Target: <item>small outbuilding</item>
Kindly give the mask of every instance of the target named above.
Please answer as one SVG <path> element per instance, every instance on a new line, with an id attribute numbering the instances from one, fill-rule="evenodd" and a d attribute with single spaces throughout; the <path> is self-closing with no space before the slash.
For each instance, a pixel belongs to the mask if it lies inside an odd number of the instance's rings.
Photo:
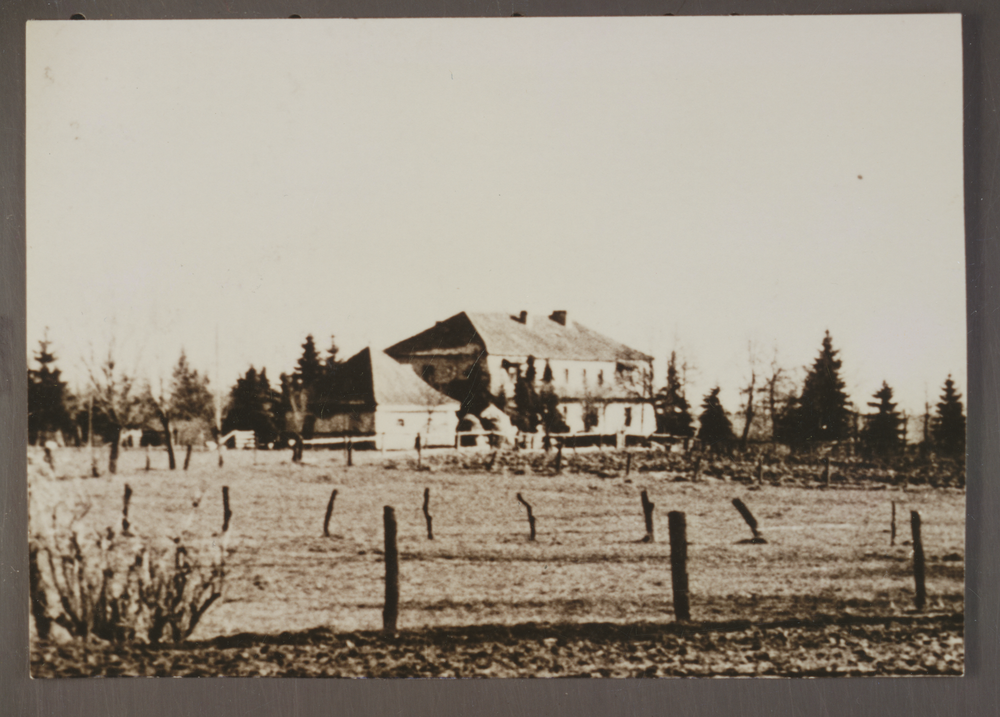
<path id="1" fill-rule="evenodd" d="M 413 448 L 419 438 L 421 446 L 453 446 L 455 442 L 460 404 L 421 380 L 410 367 L 399 363 L 385 353 L 365 348 L 338 367 L 336 375 L 322 403 L 314 408 L 315 421 L 312 432 L 313 438 L 338 437 L 356 437 L 374 441 L 377 447 L 388 450 Z"/>

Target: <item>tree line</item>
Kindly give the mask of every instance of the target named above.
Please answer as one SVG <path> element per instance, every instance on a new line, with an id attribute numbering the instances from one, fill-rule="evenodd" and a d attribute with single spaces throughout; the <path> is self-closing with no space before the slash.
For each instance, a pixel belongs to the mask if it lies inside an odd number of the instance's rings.
<path id="1" fill-rule="evenodd" d="M 63 381 L 47 336 L 41 340 L 28 375 L 28 439 L 33 444 L 58 434 L 77 444 L 87 443 L 93 434 L 112 446 L 112 465 L 124 430 L 142 428 L 143 443 L 166 446 L 173 467 L 173 443 L 193 443 L 210 436 L 215 440 L 233 430 L 253 430 L 258 442 L 269 445 L 284 436 L 299 440 L 313 430 L 311 425 L 334 395 L 338 368 L 342 365 L 334 338 L 322 356 L 311 334 L 307 336 L 293 372 L 280 374 L 276 387 L 270 381 L 265 368 L 250 367 L 229 390 L 225 401 L 216 401 L 207 376 L 192 368 L 183 349 L 167 383 L 154 386 L 140 381 L 116 362 L 113 346 L 97 365 L 88 365 L 88 387 L 75 396 Z M 907 421 L 893 400 L 893 389 L 885 380 L 866 404 L 870 411 L 862 415 L 851 403 L 841 376 L 842 362 L 828 331 L 801 386 L 793 386 L 786 370 L 773 361 L 768 374 L 759 380 L 753 369 L 738 414 L 743 417 L 742 433 L 737 437 L 716 385 L 703 397 L 696 421 L 686 397 L 686 368 L 672 351 L 668 360 L 664 385 L 654 392 L 651 375 L 643 375 L 637 399 L 652 404 L 656 418 L 656 432 L 685 439 L 696 438 L 711 449 L 723 449 L 749 442 L 751 427 L 766 418 L 767 440 L 799 449 L 820 442 L 854 440 L 872 455 L 891 455 L 906 446 Z M 559 398 L 553 386 L 552 369 L 546 361 L 539 378 L 536 358 L 529 356 L 524 372 L 519 370 L 512 397 L 498 396 L 493 402 L 510 415 L 513 426 L 524 432 L 562 433 L 569 430 L 558 407 Z M 922 447 L 950 456 L 964 455 L 966 421 L 962 397 L 949 374 L 933 415 L 929 405 L 924 406 Z"/>

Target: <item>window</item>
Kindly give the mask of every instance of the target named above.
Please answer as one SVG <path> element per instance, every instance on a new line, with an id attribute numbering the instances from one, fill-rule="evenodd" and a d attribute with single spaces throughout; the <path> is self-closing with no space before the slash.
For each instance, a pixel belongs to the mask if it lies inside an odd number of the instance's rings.
<path id="1" fill-rule="evenodd" d="M 570 380 L 570 373 L 569 369 L 565 369 L 564 376 L 565 374 L 565 383 L 568 384 Z"/>
<path id="2" fill-rule="evenodd" d="M 404 426 L 405 424 L 405 423 L 404 419 L 400 418 L 399 420 L 398 418 L 398 425 L 400 426 Z"/>
<path id="3" fill-rule="evenodd" d="M 603 370 L 599 370 L 597 378 L 597 382 L 599 386 L 603 385 L 604 379 Z"/>
<path id="4" fill-rule="evenodd" d="M 587 381 L 587 373 L 585 368 L 583 369 L 582 370 L 582 380 L 585 385 Z"/>
<path id="5" fill-rule="evenodd" d="M 624 423 L 625 427 L 631 426 L 632 418 L 632 407 L 625 407 L 624 412 Z"/>

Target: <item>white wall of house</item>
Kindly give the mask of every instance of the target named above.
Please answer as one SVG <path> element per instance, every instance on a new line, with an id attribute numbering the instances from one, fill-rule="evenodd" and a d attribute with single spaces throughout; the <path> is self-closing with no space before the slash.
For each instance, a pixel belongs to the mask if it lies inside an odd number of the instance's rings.
<path id="1" fill-rule="evenodd" d="M 386 450 L 414 449 L 416 436 L 421 435 L 421 445 L 425 447 L 454 445 L 458 421 L 455 406 L 430 410 L 424 407 L 378 405 L 375 415 L 375 431 L 378 444 Z"/>
<path id="2" fill-rule="evenodd" d="M 614 397 L 623 395 L 616 372 L 617 362 L 605 362 L 550 359 L 548 362 L 553 372 L 553 388 L 560 397 L 581 397 L 586 395 Z M 512 396 L 516 378 L 516 369 L 503 369 L 504 362 L 520 364 L 522 373 L 527 369 L 527 357 L 487 355 L 487 364 L 491 379 L 491 392 L 496 395 L 503 389 L 508 398 Z M 545 369 L 546 359 L 536 357 L 535 363 L 536 373 L 536 380 L 540 385 Z"/>

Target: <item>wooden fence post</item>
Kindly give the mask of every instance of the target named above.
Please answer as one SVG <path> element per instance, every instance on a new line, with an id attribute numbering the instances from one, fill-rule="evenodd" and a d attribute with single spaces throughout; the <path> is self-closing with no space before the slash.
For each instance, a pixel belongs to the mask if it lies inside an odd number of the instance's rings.
<path id="1" fill-rule="evenodd" d="M 145 463 L 145 470 L 146 472 L 150 471 L 151 465 L 149 445 L 146 446 Z"/>
<path id="2" fill-rule="evenodd" d="M 917 511 L 911 511 L 911 522 L 915 586 L 915 607 L 917 611 L 923 611 L 926 603 L 925 570 L 925 559 L 921 535 L 921 517 Z"/>
<path id="3" fill-rule="evenodd" d="M 830 486 L 830 461 L 829 456 L 824 456 L 823 460 L 824 468 L 822 478 L 826 486 Z"/>
<path id="4" fill-rule="evenodd" d="M 745 504 L 738 498 L 733 498 L 732 503 L 737 510 L 751 529 L 753 536 L 751 544 L 762 544 L 767 542 L 761 535 L 758 529 L 758 525 L 756 520 Z"/>
<path id="5" fill-rule="evenodd" d="M 184 462 L 183 466 L 183 470 L 187 471 L 188 470 L 192 453 L 192 444 L 189 443 L 186 448 L 186 453 Z"/>
<path id="6" fill-rule="evenodd" d="M 395 632 L 397 623 L 399 600 L 399 572 L 397 542 L 397 526 L 393 507 L 384 506 L 385 568 L 385 601 L 383 613 L 383 630 L 387 632 Z"/>
<path id="7" fill-rule="evenodd" d="M 685 621 L 690 620 L 690 610 L 688 588 L 688 577 L 686 567 L 687 556 L 686 523 L 685 513 L 671 510 L 668 514 L 668 525 L 670 546 L 671 573 L 675 618 L 679 621 Z"/>
<path id="8" fill-rule="evenodd" d="M 646 535 L 642 542 L 655 542 L 653 515 L 655 504 L 649 501 L 647 491 L 642 489 L 641 494 L 641 500 L 644 516 Z"/>
<path id="9" fill-rule="evenodd" d="M 324 537 L 329 537 L 329 524 L 333 513 L 335 501 L 338 494 L 338 490 L 334 489 L 331 494 L 326 510 L 323 526 L 323 531 Z"/>
<path id="10" fill-rule="evenodd" d="M 426 523 L 428 539 L 433 541 L 432 518 L 429 512 L 429 502 L 430 492 L 429 488 L 425 488 L 423 506 L 422 508 Z"/>
<path id="11" fill-rule="evenodd" d="M 222 489 L 224 513 L 224 520 L 222 530 L 223 534 L 228 531 L 230 518 L 232 517 L 232 511 L 230 510 L 229 497 L 229 490 L 228 486 L 223 486 Z"/>
<path id="12" fill-rule="evenodd" d="M 625 477 L 629 477 L 631 467 L 632 459 L 632 453 L 626 453 L 626 460 Z"/>
<path id="13" fill-rule="evenodd" d="M 415 444 L 415 449 L 416 447 L 418 461 L 417 462 L 417 467 L 418 469 L 422 467 L 422 446 L 421 435 L 418 433 L 416 437 Z"/>
<path id="14" fill-rule="evenodd" d="M 763 455 L 759 459 L 758 463 L 757 484 L 759 485 L 763 485 L 764 469 Z"/>
<path id="15" fill-rule="evenodd" d="M 562 450 L 563 446 L 561 442 L 557 445 L 557 452 L 555 462 L 555 470 L 556 474 L 561 473 L 562 467 Z"/>
<path id="16" fill-rule="evenodd" d="M 347 445 L 347 466 L 352 468 L 353 464 L 353 439 L 349 437 Z"/>
<path id="17" fill-rule="evenodd" d="M 890 540 L 890 546 L 894 546 L 895 542 L 896 534 L 897 530 L 896 521 L 896 505 L 894 501 L 892 501 L 891 508 Z"/>
<path id="18" fill-rule="evenodd" d="M 529 537 L 529 541 L 535 541 L 536 533 L 535 522 L 535 518 L 533 514 L 532 507 L 525 500 L 520 493 L 517 493 L 516 498 L 520 502 L 527 508 L 527 517 L 529 524 L 530 533 Z"/>
<path id="19" fill-rule="evenodd" d="M 699 478 L 701 464 L 702 460 L 702 456 L 699 454 L 696 458 L 695 462 L 695 466 L 693 471 L 692 480 L 693 483 L 698 482 Z"/>
<path id="20" fill-rule="evenodd" d="M 129 535 L 130 524 L 128 518 L 129 505 L 132 494 L 132 488 L 126 483 L 124 487 L 123 515 L 122 524 L 122 531 L 123 535 Z"/>

